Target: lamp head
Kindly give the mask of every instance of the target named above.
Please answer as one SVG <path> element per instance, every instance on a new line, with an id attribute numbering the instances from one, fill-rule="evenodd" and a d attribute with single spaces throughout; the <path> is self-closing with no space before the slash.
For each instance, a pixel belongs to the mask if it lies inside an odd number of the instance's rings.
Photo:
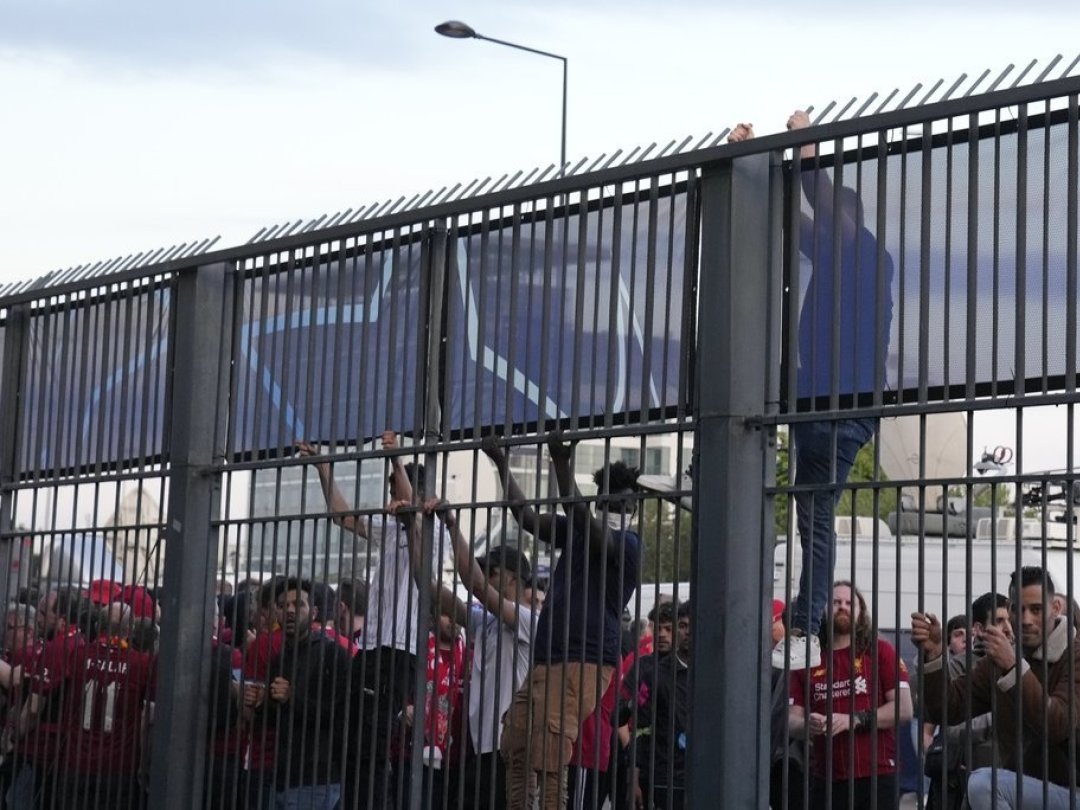
<path id="1" fill-rule="evenodd" d="M 456 39 L 473 38 L 477 36 L 476 31 L 471 27 L 463 22 L 455 20 L 450 20 L 437 25 L 434 30 L 440 35 Z"/>

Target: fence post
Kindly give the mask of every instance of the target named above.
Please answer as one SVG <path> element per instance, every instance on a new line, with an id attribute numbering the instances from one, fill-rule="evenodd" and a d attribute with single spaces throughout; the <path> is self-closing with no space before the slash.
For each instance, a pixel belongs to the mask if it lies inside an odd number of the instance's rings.
<path id="1" fill-rule="evenodd" d="M 209 472 L 225 436 L 223 426 L 228 400 L 224 395 L 231 330 L 230 265 L 219 264 L 181 269 L 175 289 L 170 354 L 172 364 L 166 429 L 169 482 L 160 645 L 149 806 L 162 810 L 188 810 L 202 805 L 209 723 L 208 712 L 213 580 L 216 565 L 218 537 L 212 522 L 219 514 L 220 477 Z"/>
<path id="2" fill-rule="evenodd" d="M 444 322 L 447 265 L 448 233 L 444 224 L 436 221 L 426 236 L 422 265 L 427 276 L 423 289 L 421 312 L 421 351 L 417 368 L 417 409 L 415 422 L 423 428 L 415 438 L 423 454 L 422 461 L 425 468 L 425 490 L 421 494 L 424 499 L 443 493 L 436 477 L 439 461 L 435 446 L 441 436 L 442 416 L 441 399 L 445 347 Z M 416 703 L 411 739 L 409 800 L 404 810 L 421 810 L 429 805 L 424 787 L 424 736 L 426 725 L 426 702 L 419 699 Z M 417 515 L 415 519 L 422 520 L 421 567 L 420 580 L 426 582 L 435 577 L 442 581 L 442 573 L 431 566 L 438 534 L 434 517 Z M 426 650 L 428 630 L 425 617 L 430 615 L 432 597 L 429 590 L 419 588 L 417 614 L 420 618 L 416 629 L 418 650 Z M 426 666 L 417 666 L 413 687 L 417 695 L 426 694 L 428 673 Z"/>
<path id="3" fill-rule="evenodd" d="M 9 307 L 4 326 L 3 365 L 0 371 L 0 487 L 0 572 L 0 604 L 8 604 L 23 584 L 29 584 L 27 576 L 31 563 L 30 550 L 23 548 L 21 538 L 14 536 L 13 493 L 12 486 L 16 483 L 18 475 L 18 439 L 21 434 L 19 408 L 29 314 L 27 305 Z"/>
<path id="4" fill-rule="evenodd" d="M 699 320 L 696 368 L 698 425 L 694 448 L 695 498 L 692 586 L 691 730 L 688 751 L 688 799 L 690 808 L 761 808 L 768 803 L 769 680 L 767 603 L 771 601 L 772 547 L 771 511 L 764 495 L 772 433 L 762 428 L 769 379 L 775 377 L 776 347 L 768 334 L 775 317 L 772 301 L 780 271 L 780 228 L 777 155 L 757 154 L 705 167 L 701 187 L 701 250 L 698 309 L 710 315 Z"/>

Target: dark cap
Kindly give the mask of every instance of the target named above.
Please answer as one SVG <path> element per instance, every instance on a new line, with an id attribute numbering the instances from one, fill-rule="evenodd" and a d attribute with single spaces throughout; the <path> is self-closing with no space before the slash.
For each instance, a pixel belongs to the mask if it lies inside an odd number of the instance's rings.
<path id="1" fill-rule="evenodd" d="M 501 545 L 493 548 L 485 555 L 477 559 L 478 564 L 487 574 L 493 570 L 506 570 L 513 574 L 521 581 L 526 584 L 530 584 L 532 577 L 531 566 L 527 557 L 517 549 L 506 545 Z"/>

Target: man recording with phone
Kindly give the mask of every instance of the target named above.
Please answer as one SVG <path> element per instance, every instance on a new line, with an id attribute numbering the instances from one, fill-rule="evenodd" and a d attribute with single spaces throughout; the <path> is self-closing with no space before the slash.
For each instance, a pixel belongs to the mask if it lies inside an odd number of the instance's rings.
<path id="1" fill-rule="evenodd" d="M 968 781 L 968 802 L 973 810 L 996 808 L 1067 808 L 1080 798 L 1069 786 L 1077 783 L 1076 764 L 1069 751 L 1077 731 L 1077 708 L 1080 704 L 1080 680 L 1074 676 L 1080 669 L 1080 645 L 1076 645 L 1076 629 L 1062 613 L 1062 600 L 1056 596 L 1052 577 L 1041 567 L 1027 566 L 1014 573 L 1010 581 L 1009 599 L 1017 630 L 1018 640 L 1005 628 L 992 623 L 981 630 L 985 656 L 967 672 L 955 675 L 944 665 L 941 622 L 932 613 L 912 613 L 912 640 L 922 653 L 924 680 L 924 704 L 928 718 L 945 726 L 992 711 L 998 748 L 1004 768 L 978 768 Z"/>

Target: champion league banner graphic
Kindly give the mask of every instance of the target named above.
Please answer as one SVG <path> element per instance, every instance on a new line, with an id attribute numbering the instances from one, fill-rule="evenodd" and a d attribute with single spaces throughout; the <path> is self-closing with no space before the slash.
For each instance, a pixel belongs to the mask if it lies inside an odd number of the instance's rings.
<path id="1" fill-rule="evenodd" d="M 40 309 L 28 320 L 25 356 L 20 376 L 18 465 L 25 476 L 38 471 L 84 468 L 139 459 L 152 459 L 162 453 L 166 413 L 166 375 L 170 338 L 172 289 L 159 287 L 111 300 Z"/>
<path id="2" fill-rule="evenodd" d="M 634 205 L 606 206 L 585 214 L 584 235 L 577 215 L 555 222 L 550 239 L 543 220 L 451 238 L 444 296 L 446 346 L 443 388 L 440 393 L 445 429 L 454 432 L 571 416 L 584 418 L 660 408 L 677 403 L 684 309 L 685 193 L 657 199 L 654 229 L 631 227 Z M 430 279 L 425 280 L 420 243 L 395 245 L 379 252 L 251 280 L 239 337 L 234 451 L 242 453 L 287 446 L 301 436 L 322 441 L 355 441 L 379 435 L 386 427 L 413 433 L 422 410 L 425 300 Z M 639 202 L 638 217 L 650 206 Z"/>
<path id="3" fill-rule="evenodd" d="M 240 457 L 284 450 L 299 438 L 352 444 L 378 435 L 387 427 L 411 433 L 420 424 L 423 386 L 437 385 L 445 431 L 465 433 L 567 417 L 584 424 L 661 415 L 687 398 L 684 354 L 693 340 L 685 317 L 697 304 L 688 301 L 686 192 L 663 190 L 637 199 L 605 197 L 585 213 L 553 221 L 507 220 L 450 233 L 442 291 L 444 344 L 442 380 L 429 380 L 423 365 L 429 285 L 421 241 L 407 232 L 357 255 L 301 261 L 244 278 L 237 287 L 239 315 L 230 346 L 222 347 L 232 366 L 228 453 Z M 1062 385 L 1069 328 L 1076 329 L 1076 279 L 1069 278 L 1069 221 L 1069 124 L 1058 123 L 968 145 L 965 135 L 950 148 L 937 140 L 928 157 L 914 145 L 904 155 L 894 147 L 880 171 L 876 156 L 843 165 L 840 180 L 860 193 L 866 223 L 893 261 L 892 311 L 883 363 L 887 390 L 958 385 L 971 377 L 985 388 L 1018 378 Z M 154 457 L 164 450 L 171 290 L 158 286 L 113 300 L 35 310 L 29 319 L 19 398 L 21 471 L 76 469 Z M 806 289 L 813 265 L 804 255 L 798 268 L 801 290 Z M 805 196 L 799 196 L 804 213 L 813 213 Z M 206 393 L 173 391 L 175 397 Z"/>

